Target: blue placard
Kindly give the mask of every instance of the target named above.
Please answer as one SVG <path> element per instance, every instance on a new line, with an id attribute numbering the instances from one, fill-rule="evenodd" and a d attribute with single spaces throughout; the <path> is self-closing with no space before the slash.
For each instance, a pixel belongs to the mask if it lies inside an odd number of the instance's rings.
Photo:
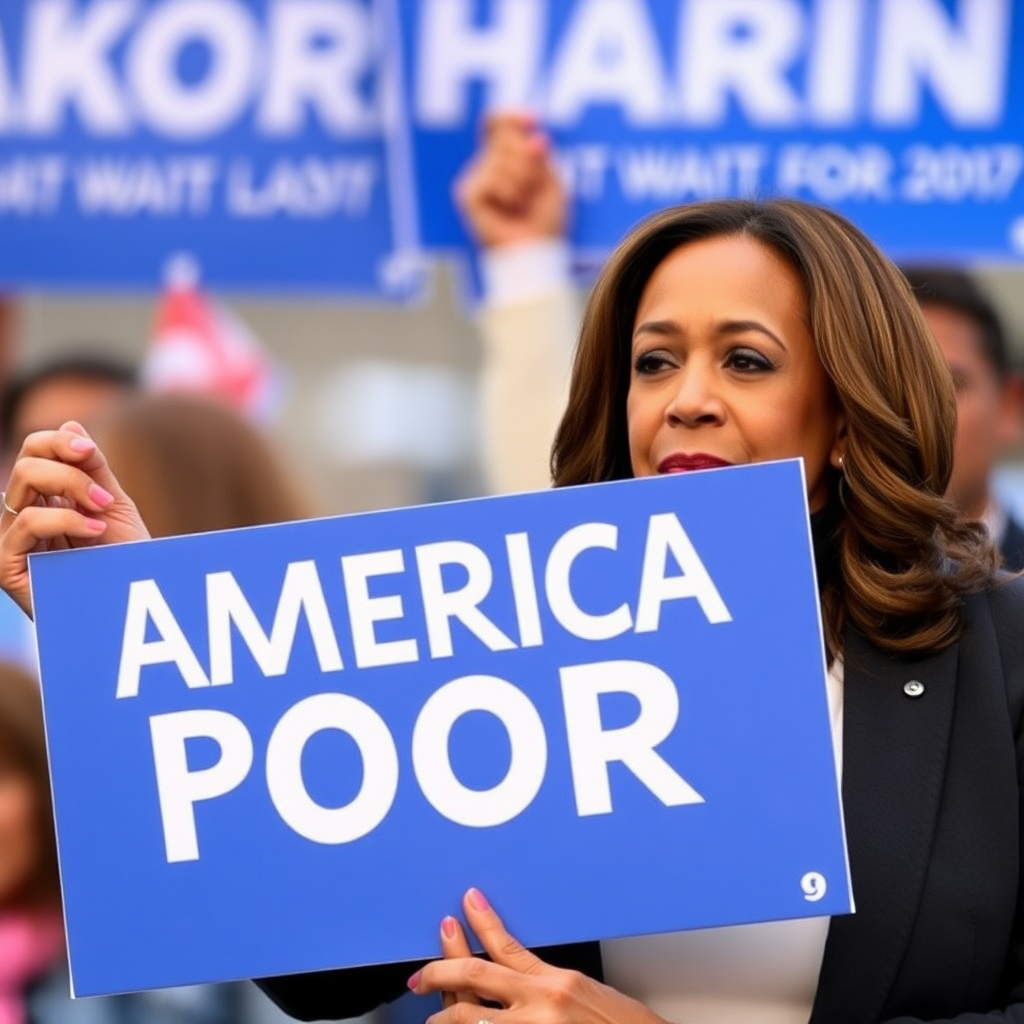
<path id="1" fill-rule="evenodd" d="M 834 207 L 858 224 L 895 259 L 1020 260 L 1024 254 L 1024 149 L 1020 119 L 1024 104 L 1024 5 L 1012 0 L 546 0 L 402 0 L 403 39 L 424 241 L 432 247 L 466 248 L 467 241 L 454 206 L 442 199 L 478 144 L 480 115 L 489 107 L 531 108 L 553 136 L 573 202 L 572 237 L 582 266 L 595 266 L 641 217 L 669 205 L 719 197 L 787 195 Z"/>
<path id="2" fill-rule="evenodd" d="M 400 105 L 399 72 L 389 41 L 398 35 L 391 3 L 366 0 L 309 3 L 285 0 L 36 0 L 0 3 L 0 286 L 45 288 L 156 288 L 170 259 L 184 252 L 192 257 L 210 288 L 321 290 L 408 300 L 424 282 L 409 174 L 407 123 Z"/>
<path id="3" fill-rule="evenodd" d="M 856 222 L 896 259 L 1019 260 L 1024 256 L 1024 150 L 1018 121 L 1024 105 L 1024 7 L 1009 0 L 315 0 L 37 0 L 0 3 L 0 287 L 153 288 L 173 255 L 190 253 L 210 287 L 329 291 L 404 300 L 421 293 L 426 277 L 422 249 L 465 251 L 469 244 L 452 201 L 452 183 L 478 146 L 480 117 L 489 106 L 531 108 L 551 132 L 573 200 L 572 237 L 581 268 L 592 269 L 642 216 L 668 205 L 721 196 L 791 195 L 835 207 Z"/>
<path id="4" fill-rule="evenodd" d="M 31 557 L 31 569 L 73 984 L 81 995 L 437 956 L 439 923 L 470 885 L 482 887 L 523 942 L 533 945 L 848 911 L 851 906 L 801 462 L 790 461 L 665 478 L 614 483 Z"/>

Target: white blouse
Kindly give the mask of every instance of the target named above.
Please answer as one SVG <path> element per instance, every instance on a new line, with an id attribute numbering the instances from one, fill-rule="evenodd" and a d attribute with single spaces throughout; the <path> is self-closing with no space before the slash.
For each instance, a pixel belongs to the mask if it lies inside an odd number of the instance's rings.
<path id="1" fill-rule="evenodd" d="M 638 1000 L 672 1024 L 807 1024 L 813 1004 L 830 918 L 822 917 L 602 941 L 601 947 L 606 983 Z M 828 674 L 827 689 L 837 773 L 842 771 L 842 703 L 843 669 L 841 659 L 835 660 Z"/>

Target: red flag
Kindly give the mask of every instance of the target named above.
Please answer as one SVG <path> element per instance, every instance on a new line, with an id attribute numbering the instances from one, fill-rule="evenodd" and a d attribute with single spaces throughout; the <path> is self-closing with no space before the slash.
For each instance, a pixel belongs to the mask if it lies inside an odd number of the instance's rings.
<path id="1" fill-rule="evenodd" d="M 143 382 L 148 389 L 155 391 L 182 390 L 197 392 L 221 399 L 248 417 L 259 420 L 267 419 L 280 393 L 280 371 L 260 341 L 238 317 L 199 290 L 197 269 L 188 258 L 178 258 L 169 266 L 166 288 L 159 305 L 154 336 L 143 369 Z"/>

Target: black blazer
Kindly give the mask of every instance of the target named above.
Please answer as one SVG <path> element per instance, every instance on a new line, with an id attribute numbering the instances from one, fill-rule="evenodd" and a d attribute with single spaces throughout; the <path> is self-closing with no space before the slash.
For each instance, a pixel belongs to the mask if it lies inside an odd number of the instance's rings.
<path id="1" fill-rule="evenodd" d="M 1011 572 L 1018 572 L 1024 569 L 1024 528 L 1012 516 L 1008 516 L 1004 532 L 999 544 L 999 548 L 1003 559 L 1004 568 Z"/>
<path id="2" fill-rule="evenodd" d="M 1021 881 L 1024 740 L 1024 578 L 967 599 L 961 639 L 938 654 L 912 659 L 887 656 L 850 630 L 844 655 L 843 797 L 856 914 L 832 918 L 810 1024 L 872 1024 L 879 1021 L 936 1020 L 987 1014 L 990 1024 L 1024 1024 L 1024 904 Z M 303 1020 L 355 1016 L 399 995 L 417 965 L 407 963 L 268 979 L 258 983 L 283 1010 Z M 538 951 L 548 962 L 601 977 L 599 945 L 584 943 Z"/>

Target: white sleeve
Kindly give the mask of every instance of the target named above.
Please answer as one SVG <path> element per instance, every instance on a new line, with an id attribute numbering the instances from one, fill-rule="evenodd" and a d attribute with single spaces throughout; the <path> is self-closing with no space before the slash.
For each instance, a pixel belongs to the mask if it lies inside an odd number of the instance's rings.
<path id="1" fill-rule="evenodd" d="M 484 477 L 489 493 L 512 493 L 550 487 L 550 450 L 566 402 L 572 359 L 580 321 L 580 301 L 570 279 L 568 247 L 562 240 L 547 240 L 489 250 L 484 255 L 485 304 L 479 317 L 484 351 L 481 378 L 482 455 Z"/>

